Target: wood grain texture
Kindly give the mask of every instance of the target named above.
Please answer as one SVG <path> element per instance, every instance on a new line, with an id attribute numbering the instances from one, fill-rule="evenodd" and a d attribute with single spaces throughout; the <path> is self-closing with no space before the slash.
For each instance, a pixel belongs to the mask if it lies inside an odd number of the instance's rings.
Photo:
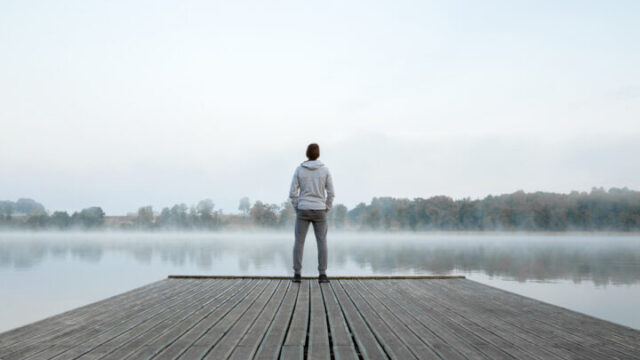
<path id="1" fill-rule="evenodd" d="M 377 280 L 386 279 L 464 279 L 467 277 L 463 276 L 423 275 L 408 275 L 406 276 L 331 276 L 329 280 L 336 280 L 379 279 Z M 291 276 L 243 276 L 221 275 L 169 275 L 168 279 L 247 279 L 270 280 L 290 280 Z M 303 276 L 301 280 L 317 280 L 319 277 Z"/>
<path id="2" fill-rule="evenodd" d="M 329 359 L 424 359 L 461 360 L 508 359 L 640 359 L 640 331 L 480 284 L 461 277 L 335 277 L 327 284 L 319 284 L 316 278 L 304 278 L 301 283 L 291 283 L 288 277 L 234 276 L 184 276 L 167 279 L 0 334 L 0 360 L 17 359 Z"/>

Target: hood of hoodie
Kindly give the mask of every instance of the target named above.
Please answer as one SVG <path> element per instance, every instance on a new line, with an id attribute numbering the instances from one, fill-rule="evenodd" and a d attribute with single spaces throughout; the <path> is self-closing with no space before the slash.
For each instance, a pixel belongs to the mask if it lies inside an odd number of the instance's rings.
<path id="1" fill-rule="evenodd" d="M 301 166 L 306 168 L 310 170 L 315 170 L 324 166 L 324 164 L 318 160 L 312 160 L 314 161 L 309 160 L 302 163 Z"/>

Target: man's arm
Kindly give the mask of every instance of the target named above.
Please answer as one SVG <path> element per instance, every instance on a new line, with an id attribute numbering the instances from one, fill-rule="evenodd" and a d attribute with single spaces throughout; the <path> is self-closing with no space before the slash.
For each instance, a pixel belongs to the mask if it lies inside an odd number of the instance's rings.
<path id="1" fill-rule="evenodd" d="M 294 172 L 294 173 L 290 188 L 289 197 L 294 208 L 295 209 L 297 209 L 298 204 L 299 190 L 299 185 L 297 173 L 298 169 Z"/>
<path id="2" fill-rule="evenodd" d="M 327 195 L 326 202 L 327 209 L 331 209 L 335 195 L 333 183 L 331 173 L 327 171 L 326 190 Z"/>

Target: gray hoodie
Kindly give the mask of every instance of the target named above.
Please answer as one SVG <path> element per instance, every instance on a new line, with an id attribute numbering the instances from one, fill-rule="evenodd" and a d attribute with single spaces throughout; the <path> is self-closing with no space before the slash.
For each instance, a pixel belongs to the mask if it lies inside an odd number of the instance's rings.
<path id="1" fill-rule="evenodd" d="M 319 210 L 330 209 L 335 195 L 331 175 L 327 167 L 321 162 L 317 160 L 312 161 L 310 160 L 302 163 L 295 171 L 292 181 L 289 194 L 292 204 L 295 209 L 306 210 Z"/>

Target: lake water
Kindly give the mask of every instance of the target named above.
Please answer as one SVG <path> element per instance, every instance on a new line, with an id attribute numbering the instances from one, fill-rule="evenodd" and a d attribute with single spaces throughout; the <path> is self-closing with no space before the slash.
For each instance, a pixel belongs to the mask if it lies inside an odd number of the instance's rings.
<path id="1" fill-rule="evenodd" d="M 640 329 L 640 235 L 565 234 L 559 235 L 542 235 L 499 233 L 485 234 L 416 233 L 329 233 L 329 275 L 464 275 L 473 280 L 621 324 Z M 19 326 L 165 278 L 171 274 L 247 275 L 291 275 L 292 233 L 56 233 L 0 233 L 0 332 Z M 305 249 L 302 275 L 316 275 L 316 257 L 315 240 L 310 230 Z"/>

